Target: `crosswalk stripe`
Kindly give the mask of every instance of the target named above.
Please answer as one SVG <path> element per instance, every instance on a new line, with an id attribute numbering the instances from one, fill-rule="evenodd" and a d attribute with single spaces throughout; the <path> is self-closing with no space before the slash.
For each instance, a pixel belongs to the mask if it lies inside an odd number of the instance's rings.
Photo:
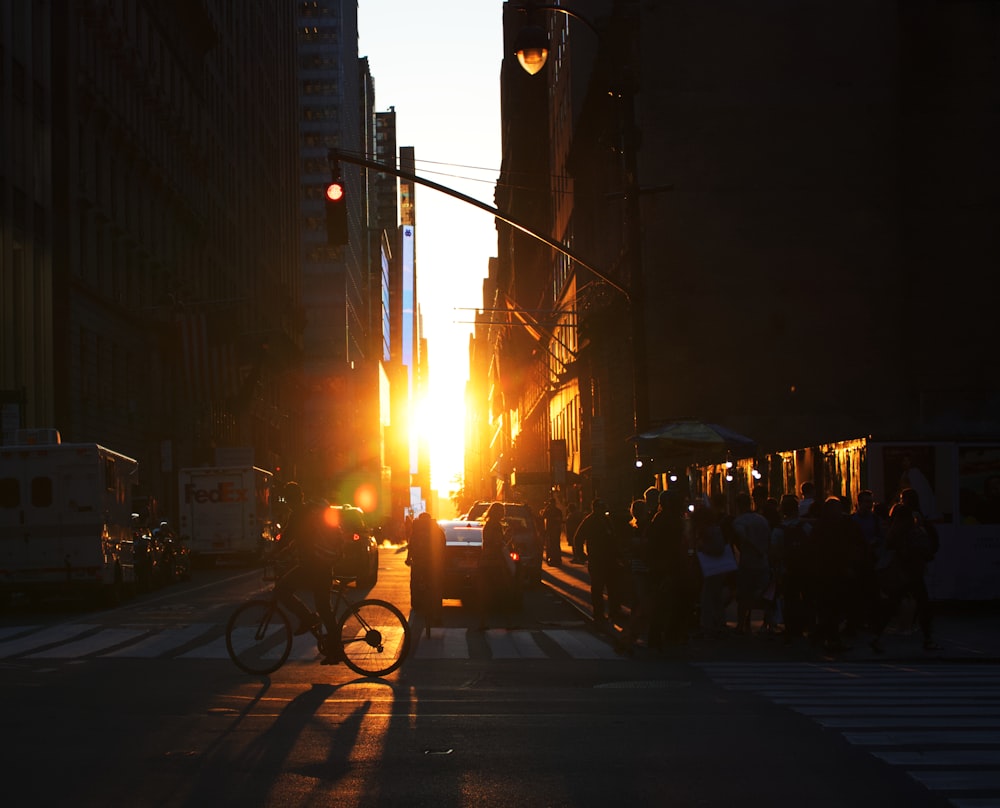
<path id="1" fill-rule="evenodd" d="M 871 754 L 892 765 L 906 767 L 921 766 L 996 765 L 998 757 L 996 750 L 985 750 L 963 749 L 961 750 L 890 751 L 873 750 Z"/>
<path id="2" fill-rule="evenodd" d="M 14 639 L 0 644 L 0 658 L 6 658 L 34 650 L 49 645 L 66 641 L 85 633 L 95 630 L 99 626 L 78 624 L 64 624 L 51 627 L 18 639 Z"/>
<path id="3" fill-rule="evenodd" d="M 38 628 L 38 626 L 8 626 L 4 627 L 0 627 L 0 643 L 10 637 L 13 637 L 26 631 L 32 631 Z"/>
<path id="4" fill-rule="evenodd" d="M 850 732 L 844 733 L 845 739 L 852 744 L 862 746 L 918 746 L 939 745 L 993 745 L 1000 744 L 1000 731 L 987 731 L 971 730 L 951 732 L 947 731 L 931 730 L 924 731 L 916 730 L 905 732 L 874 732 L 858 733 Z"/>
<path id="5" fill-rule="evenodd" d="M 489 630 L 486 634 L 493 659 L 508 658 L 544 658 L 548 656 L 537 643 L 531 632 L 525 631 Z"/>
<path id="6" fill-rule="evenodd" d="M 86 636 L 74 641 L 68 642 L 28 655 L 26 659 L 69 659 L 84 656 L 116 646 L 144 635 L 146 631 L 130 629 L 106 629 L 95 634 Z"/>
<path id="7" fill-rule="evenodd" d="M 994 748 L 1000 745 L 1000 692 L 994 683 L 998 680 L 997 667 L 977 665 L 829 664 L 732 663 L 699 665 L 714 683 L 731 690 L 751 693 L 798 712 L 887 763 L 904 769 L 909 776 L 931 791 L 944 792 L 953 808 L 979 808 L 1000 805 L 1000 751 Z"/>
<path id="8" fill-rule="evenodd" d="M 909 771 L 910 776 L 922 783 L 927 788 L 937 791 L 969 791 L 1000 790 L 1000 771 L 968 771 L 957 770 L 953 771 Z"/>
<path id="9" fill-rule="evenodd" d="M 40 630 L 36 627 L 18 626 L 6 628 L 7 641 L 0 636 L 0 658 L 19 656 L 29 659 L 69 659 L 94 655 L 104 659 L 153 659 L 167 656 L 178 650 L 184 650 L 176 658 L 216 660 L 229 658 L 225 638 L 218 625 L 210 623 L 194 623 L 173 628 L 152 629 L 147 627 L 101 628 L 97 625 L 68 624 Z M 495 628 L 482 633 L 493 659 L 545 659 L 553 656 L 552 643 L 572 658 L 586 660 L 621 660 L 607 641 L 583 629 L 546 629 L 540 630 Z M 430 636 L 414 635 L 415 649 L 410 653 L 417 659 L 471 659 L 470 632 L 467 628 L 432 627 Z M 296 636 L 289 659 L 309 662 L 320 657 L 312 635 Z M 551 647 L 539 639 L 544 635 Z"/>
<path id="10" fill-rule="evenodd" d="M 469 651 L 467 637 L 467 630 L 463 628 L 454 628 L 432 627 L 430 637 L 421 636 L 418 646 L 413 654 L 414 658 L 433 659 L 469 659 Z"/>
<path id="11" fill-rule="evenodd" d="M 289 660 L 302 661 L 314 661 L 319 659 L 320 655 L 316 639 L 310 634 L 298 636 L 293 638 L 293 645 L 289 656 Z"/>
<path id="12" fill-rule="evenodd" d="M 575 659 L 622 659 L 609 644 L 586 631 L 577 631 L 562 629 L 545 629 L 544 634 L 556 642 Z"/>
<path id="13" fill-rule="evenodd" d="M 907 717 L 927 716 L 925 717 L 944 716 L 958 717 L 965 716 L 976 716 L 1000 718 L 1000 706 L 982 707 L 979 701 L 972 700 L 968 704 L 936 707 L 912 707 L 888 706 L 875 702 L 869 702 L 870 707 L 864 711 L 866 715 L 887 718 L 896 716 Z M 839 707 L 823 706 L 811 706 L 811 702 L 795 709 L 804 715 L 815 718 L 842 715 L 846 706 L 857 706 L 853 701 L 848 705 L 841 702 Z"/>
<path id="14" fill-rule="evenodd" d="M 214 624 L 191 624 L 178 629 L 167 628 L 138 641 L 103 655 L 102 657 L 143 659 L 141 658 L 156 658 L 191 642 L 213 630 Z"/>
<path id="15" fill-rule="evenodd" d="M 940 717 L 872 716 L 859 716 L 857 717 L 813 717 L 821 726 L 837 729 L 860 729 L 869 728 L 888 729 L 933 728 L 958 729 L 962 728 L 979 729 L 993 729 L 998 727 L 997 719 L 990 717 L 956 717 L 944 718 Z"/>
<path id="16" fill-rule="evenodd" d="M 876 707 L 913 704 L 913 700 L 905 697 L 876 697 L 868 698 L 847 695 L 839 698 L 837 703 L 840 708 L 855 707 Z M 934 698 L 921 698 L 919 703 L 923 706 L 935 706 L 946 707 L 950 705 L 957 709 L 965 706 L 980 705 L 984 703 L 983 697 L 970 698 L 963 696 L 945 697 L 939 696 Z M 790 707 L 797 708 L 802 705 L 813 705 L 816 701 L 815 697 L 804 698 L 798 697 L 771 697 L 775 703 Z"/>
<path id="17" fill-rule="evenodd" d="M 227 648 L 225 636 L 220 636 L 206 643 L 200 645 L 176 657 L 179 659 L 229 659 L 229 653 Z"/>
<path id="18" fill-rule="evenodd" d="M 551 655 L 539 644 L 532 630 L 489 629 L 483 633 L 493 659 L 546 659 Z M 468 630 L 464 628 L 447 628 L 433 627 L 429 638 L 422 634 L 413 657 L 420 659 L 470 659 Z M 542 633 L 574 659 L 621 659 L 606 642 L 583 630 L 546 629 Z"/>
<path id="19" fill-rule="evenodd" d="M 924 703 L 924 699 L 940 697 L 941 685 L 927 688 L 911 688 L 903 695 L 894 690 L 893 695 L 879 696 L 870 691 L 866 691 L 867 695 L 885 703 L 890 699 L 896 702 L 909 703 Z M 729 685 L 729 689 L 755 692 L 772 699 L 802 697 L 803 691 L 785 688 L 774 689 L 747 684 Z M 960 693 L 955 697 L 967 701 L 995 698 L 997 694 L 997 688 L 967 688 L 963 686 Z M 841 688 L 835 685 L 826 688 L 816 689 L 814 698 L 835 695 L 848 698 L 857 692 L 857 687 Z"/>

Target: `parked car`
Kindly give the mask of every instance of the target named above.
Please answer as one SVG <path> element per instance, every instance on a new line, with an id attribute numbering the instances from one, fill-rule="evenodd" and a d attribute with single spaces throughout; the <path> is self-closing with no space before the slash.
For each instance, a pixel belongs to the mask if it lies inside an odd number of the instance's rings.
<path id="1" fill-rule="evenodd" d="M 333 505 L 329 507 L 336 513 L 336 521 L 345 533 L 346 545 L 343 557 L 336 567 L 336 572 L 346 577 L 356 577 L 358 588 L 371 588 L 378 582 L 379 548 L 373 532 L 368 526 L 362 509 L 349 505 Z"/>
<path id="2" fill-rule="evenodd" d="M 516 503 L 504 502 L 505 514 L 503 522 L 506 536 L 520 556 L 523 579 L 525 585 L 539 584 L 541 578 L 543 551 L 543 539 L 538 527 L 537 515 L 531 507 L 524 503 Z"/>
<path id="3" fill-rule="evenodd" d="M 474 597 L 478 584 L 477 578 L 478 566 L 482 553 L 483 522 L 476 520 L 437 520 L 445 534 L 446 546 L 444 561 L 443 597 L 467 600 Z M 520 567 L 520 557 L 515 548 L 508 541 L 507 550 L 504 556 L 508 569 L 510 586 L 503 599 L 511 608 L 520 609 L 523 598 L 523 576 Z"/>

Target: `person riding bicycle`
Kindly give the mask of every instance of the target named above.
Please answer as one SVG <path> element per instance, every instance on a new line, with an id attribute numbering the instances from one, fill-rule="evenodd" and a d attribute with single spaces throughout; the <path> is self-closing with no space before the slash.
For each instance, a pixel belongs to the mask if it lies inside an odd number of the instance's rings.
<path id="1" fill-rule="evenodd" d="M 305 500 L 301 487 L 295 482 L 289 482 L 282 489 L 283 497 L 290 510 L 274 557 L 290 554 L 296 559 L 294 565 L 279 578 L 275 586 L 279 602 L 298 619 L 299 623 L 293 634 L 301 635 L 319 627 L 321 619 L 329 635 L 335 633 L 335 616 L 331 608 L 330 599 L 333 566 L 340 556 L 346 541 L 342 528 L 328 518 L 331 511 L 324 503 Z M 295 595 L 298 589 L 310 590 L 318 613 L 311 610 Z M 328 663 L 329 655 L 322 662 Z"/>

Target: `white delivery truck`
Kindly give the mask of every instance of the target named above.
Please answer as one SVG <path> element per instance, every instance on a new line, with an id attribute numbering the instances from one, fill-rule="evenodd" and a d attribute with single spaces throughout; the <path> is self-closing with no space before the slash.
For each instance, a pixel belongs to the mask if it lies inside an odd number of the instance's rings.
<path id="1" fill-rule="evenodd" d="M 271 472 L 254 466 L 232 467 L 195 467 L 181 469 L 178 473 L 178 533 L 183 538 L 188 538 L 192 557 L 196 563 L 211 565 L 218 560 L 251 561 L 258 559 L 271 540 Z"/>
<path id="2" fill-rule="evenodd" d="M 134 459 L 94 443 L 61 443 L 58 431 L 52 429 L 18 430 L 14 445 L 0 446 L 0 593 L 6 596 L 13 592 L 95 593 L 102 596 L 109 605 L 118 604 L 126 588 L 134 588 L 135 578 L 131 524 L 131 491 L 138 465 Z"/>

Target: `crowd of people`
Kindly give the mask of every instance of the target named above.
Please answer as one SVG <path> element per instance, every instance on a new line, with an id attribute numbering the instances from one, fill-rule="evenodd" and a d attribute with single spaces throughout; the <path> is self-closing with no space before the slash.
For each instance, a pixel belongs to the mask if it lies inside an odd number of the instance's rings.
<path id="1" fill-rule="evenodd" d="M 569 512 L 563 524 L 572 562 L 587 564 L 594 621 L 622 627 L 617 641 L 620 652 L 631 654 L 640 644 L 654 651 L 700 638 L 709 639 L 751 632 L 759 615 L 759 632 L 782 637 L 784 642 L 808 641 L 830 653 L 843 652 L 864 633 L 874 653 L 883 652 L 883 633 L 905 603 L 913 604 L 925 649 L 934 650 L 931 607 L 925 580 L 927 563 L 935 556 L 938 540 L 934 524 L 922 514 L 917 491 L 905 488 L 894 503 L 876 503 L 870 490 L 861 491 L 852 507 L 836 496 L 818 499 L 812 483 L 804 483 L 798 495 L 786 494 L 776 501 L 761 490 L 736 494 L 731 509 L 725 497 L 689 499 L 674 491 L 651 488 L 619 515 L 597 498 L 577 526 L 571 523 Z M 554 504 L 547 503 L 546 535 L 553 536 Z M 548 550 L 548 563 L 561 563 L 561 552 Z"/>

